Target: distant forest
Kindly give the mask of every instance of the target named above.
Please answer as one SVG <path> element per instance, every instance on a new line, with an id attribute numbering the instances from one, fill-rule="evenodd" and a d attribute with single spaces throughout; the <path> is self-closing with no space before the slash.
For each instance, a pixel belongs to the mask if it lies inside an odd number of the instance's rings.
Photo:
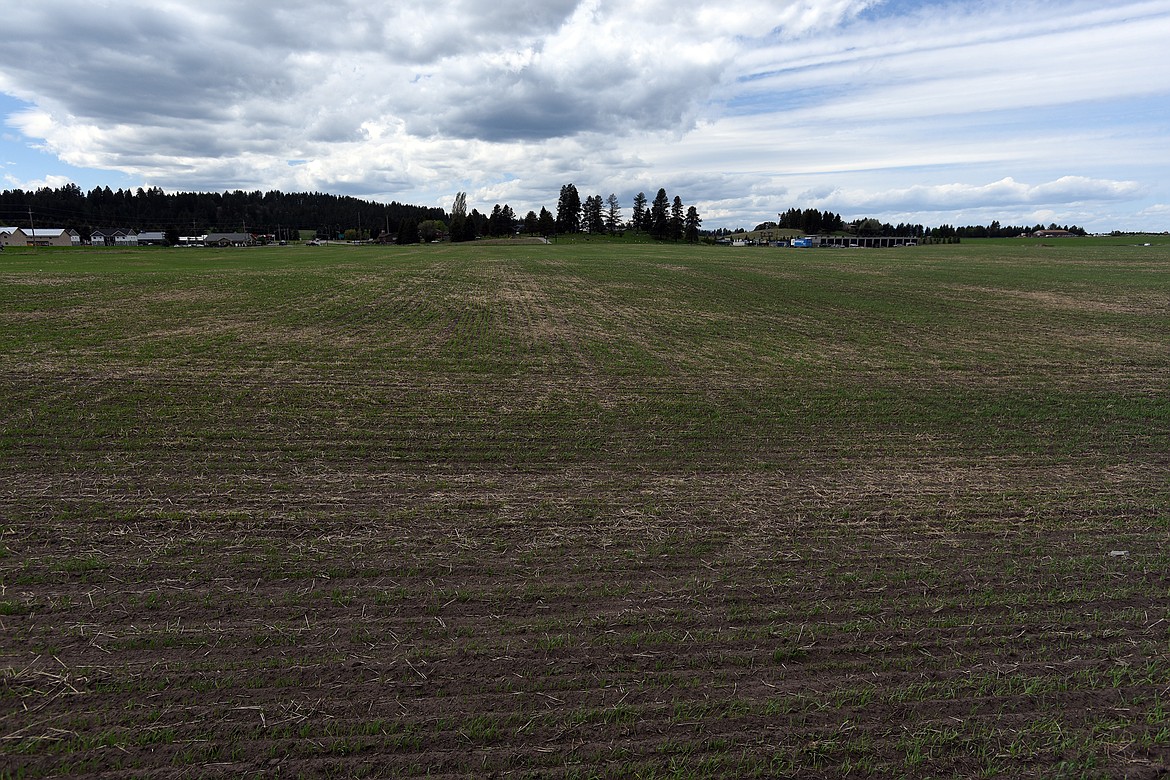
<path id="1" fill-rule="evenodd" d="M 467 207 L 465 192 L 458 194 L 450 214 L 439 208 L 393 203 L 385 204 L 323 193 L 243 192 L 169 194 L 158 188 L 112 191 L 108 186 L 84 192 L 74 183 L 56 189 L 45 187 L 34 191 L 12 190 L 0 192 L 0 224 L 21 227 L 57 227 L 76 231 L 84 243 L 95 230 L 120 228 L 165 233 L 168 243 L 176 243 L 181 236 L 223 232 L 241 232 L 297 241 L 301 231 L 314 230 L 318 238 L 377 239 L 382 234 L 402 244 L 448 236 L 457 241 L 479 237 L 512 235 L 518 229 L 534 234 L 618 232 L 628 227 L 660 239 L 699 241 L 701 220 L 695 207 L 686 208 L 677 195 L 671 202 L 662 188 L 651 205 L 642 192 L 634 200 L 632 221 L 620 221 L 621 206 L 613 194 L 604 202 L 599 194 L 581 200 L 574 184 L 562 186 L 555 220 L 546 208 L 519 218 L 508 205 L 496 204 L 489 215 Z"/>
<path id="2" fill-rule="evenodd" d="M 201 235 L 211 232 L 245 232 L 297 239 L 296 230 L 314 229 L 321 238 L 336 238 L 351 229 L 373 237 L 386 230 L 395 235 L 402 223 L 445 219 L 445 210 L 397 203 L 382 204 L 351 197 L 321 193 L 243 192 L 166 194 L 161 188 L 112 191 L 108 186 L 84 192 L 74 183 L 54 189 L 46 187 L 35 191 L 7 190 L 0 193 L 0 224 L 29 227 L 30 213 L 37 227 L 59 227 L 76 230 L 85 241 L 93 230 L 108 228 L 130 228 L 140 231 L 175 232 L 179 235 Z"/>
<path id="3" fill-rule="evenodd" d="M 895 225 L 872 218 L 859 219 L 846 224 L 839 214 L 811 209 L 803 210 L 792 208 L 779 215 L 779 222 L 766 222 L 756 226 L 755 230 L 784 229 L 801 231 L 808 234 L 845 232 L 863 236 L 886 237 L 909 237 L 942 239 L 959 238 L 1008 238 L 1045 230 L 1064 230 L 1077 235 L 1086 235 L 1086 230 L 1074 225 L 1040 224 L 1029 226 L 1001 225 L 1000 221 L 994 221 L 989 225 L 971 225 L 958 227 L 946 224 L 931 228 L 920 224 L 899 223 Z"/>
<path id="4" fill-rule="evenodd" d="M 610 232 L 627 227 L 658 237 L 698 241 L 701 221 L 693 206 L 685 211 L 678 196 L 671 203 L 662 189 L 652 205 L 642 192 L 634 199 L 632 220 L 622 223 L 616 195 L 587 197 L 583 204 L 573 184 L 562 186 L 555 219 L 545 208 L 522 219 L 508 207 L 496 205 L 490 216 L 466 208 L 465 194 L 460 192 L 450 215 L 441 208 L 395 203 L 386 204 L 324 193 L 245 192 L 240 190 L 218 193 L 165 193 L 161 188 L 112 190 L 107 186 L 85 192 L 75 183 L 56 188 L 44 187 L 31 192 L 19 189 L 0 191 L 0 225 L 54 227 L 75 230 L 85 242 L 93 230 L 125 228 L 166 233 L 170 236 L 199 235 L 216 232 L 243 232 L 297 240 L 301 230 L 313 230 L 319 238 L 376 238 L 384 232 L 402 242 L 405 233 L 416 241 L 420 228 L 428 239 L 449 229 L 454 241 L 481 235 L 509 235 L 516 226 L 530 232 Z M 1074 225 L 1007 226 L 995 221 L 990 225 L 926 227 L 920 224 L 889 224 L 870 218 L 845 223 L 838 213 L 792 208 L 779 215 L 779 221 L 760 223 L 754 230 L 787 229 L 813 234 L 843 232 L 867 236 L 913 236 L 938 240 L 962 238 L 1010 237 L 1046 229 L 1062 229 L 1084 236 L 1085 230 Z M 718 236 L 742 231 L 719 230 L 702 234 Z"/>

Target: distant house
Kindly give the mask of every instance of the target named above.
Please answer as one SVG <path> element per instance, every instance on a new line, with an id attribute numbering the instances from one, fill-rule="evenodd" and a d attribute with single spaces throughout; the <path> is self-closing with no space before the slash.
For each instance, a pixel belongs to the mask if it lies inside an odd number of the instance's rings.
<path id="1" fill-rule="evenodd" d="M 44 246 L 61 246 L 68 247 L 73 246 L 73 237 L 70 231 L 63 228 L 37 228 L 24 231 L 27 245 Z"/>
<path id="2" fill-rule="evenodd" d="M 246 233 L 208 233 L 204 241 L 204 246 L 216 246 L 220 247 L 237 246 L 253 246 L 256 242 L 253 235 Z"/>
<path id="3" fill-rule="evenodd" d="M 92 231 L 91 236 L 91 245 L 96 246 L 133 246 L 138 244 L 137 235 L 132 229 L 114 228 L 103 228 Z"/>
<path id="4" fill-rule="evenodd" d="M 0 246 L 75 246 L 80 244 L 80 235 L 75 231 L 62 228 L 43 228 L 29 229 L 17 227 L 8 227 L 0 226 Z"/>
<path id="5" fill-rule="evenodd" d="M 28 243 L 28 237 L 22 228 L 10 226 L 0 226 L 0 246 L 26 246 Z"/>
<path id="6" fill-rule="evenodd" d="M 164 232 L 142 232 L 137 235 L 137 243 L 139 246 L 150 245 L 157 246 L 166 245 L 166 238 Z"/>
<path id="7" fill-rule="evenodd" d="M 1077 237 L 1077 234 L 1070 231 L 1058 229 L 1036 230 L 1030 235 L 1034 238 L 1066 238 Z"/>

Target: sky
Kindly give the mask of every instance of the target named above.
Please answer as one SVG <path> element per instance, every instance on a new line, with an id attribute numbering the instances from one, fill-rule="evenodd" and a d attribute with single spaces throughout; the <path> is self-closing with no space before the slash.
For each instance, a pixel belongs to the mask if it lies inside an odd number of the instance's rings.
<path id="1" fill-rule="evenodd" d="M 915 0 L 431 0 L 425 4 L 388 0 L 41 0 L 5 4 L 0 52 L 0 189 L 161 187 L 167 192 L 245 190 L 317 191 L 449 209 L 458 191 L 483 213 L 505 202 L 518 213 L 555 207 L 561 186 L 573 182 L 582 196 L 617 194 L 628 218 L 635 193 L 653 198 L 659 187 L 698 208 L 705 228 L 751 228 L 793 207 L 919 224 L 1078 225 L 1092 231 L 1170 231 L 1170 0 L 997 0 L 954 2 Z"/>

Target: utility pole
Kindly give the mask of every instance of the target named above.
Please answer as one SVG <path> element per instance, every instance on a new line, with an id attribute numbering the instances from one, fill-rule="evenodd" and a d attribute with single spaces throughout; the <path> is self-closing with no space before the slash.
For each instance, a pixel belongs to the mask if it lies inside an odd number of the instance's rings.
<path id="1" fill-rule="evenodd" d="M 37 249 L 37 244 L 35 228 L 35 224 L 33 220 L 33 213 L 30 206 L 28 210 L 30 229 L 32 233 L 32 240 L 34 251 L 34 253 Z"/>

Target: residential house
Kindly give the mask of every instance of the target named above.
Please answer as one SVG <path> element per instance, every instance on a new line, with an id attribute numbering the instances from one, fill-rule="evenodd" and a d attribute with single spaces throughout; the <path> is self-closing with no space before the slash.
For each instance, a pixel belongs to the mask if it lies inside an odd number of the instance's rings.
<path id="1" fill-rule="evenodd" d="M 255 238 L 251 234 L 245 233 L 208 233 L 204 241 L 205 246 L 217 246 L 221 247 L 236 246 L 253 246 L 255 243 Z"/>
<path id="2" fill-rule="evenodd" d="M 27 235 L 22 228 L 10 226 L 0 226 L 0 246 L 25 246 L 29 243 Z"/>
<path id="3" fill-rule="evenodd" d="M 133 246 L 137 245 L 137 235 L 132 229 L 112 228 L 105 228 L 92 231 L 90 244 L 94 246 Z"/>

